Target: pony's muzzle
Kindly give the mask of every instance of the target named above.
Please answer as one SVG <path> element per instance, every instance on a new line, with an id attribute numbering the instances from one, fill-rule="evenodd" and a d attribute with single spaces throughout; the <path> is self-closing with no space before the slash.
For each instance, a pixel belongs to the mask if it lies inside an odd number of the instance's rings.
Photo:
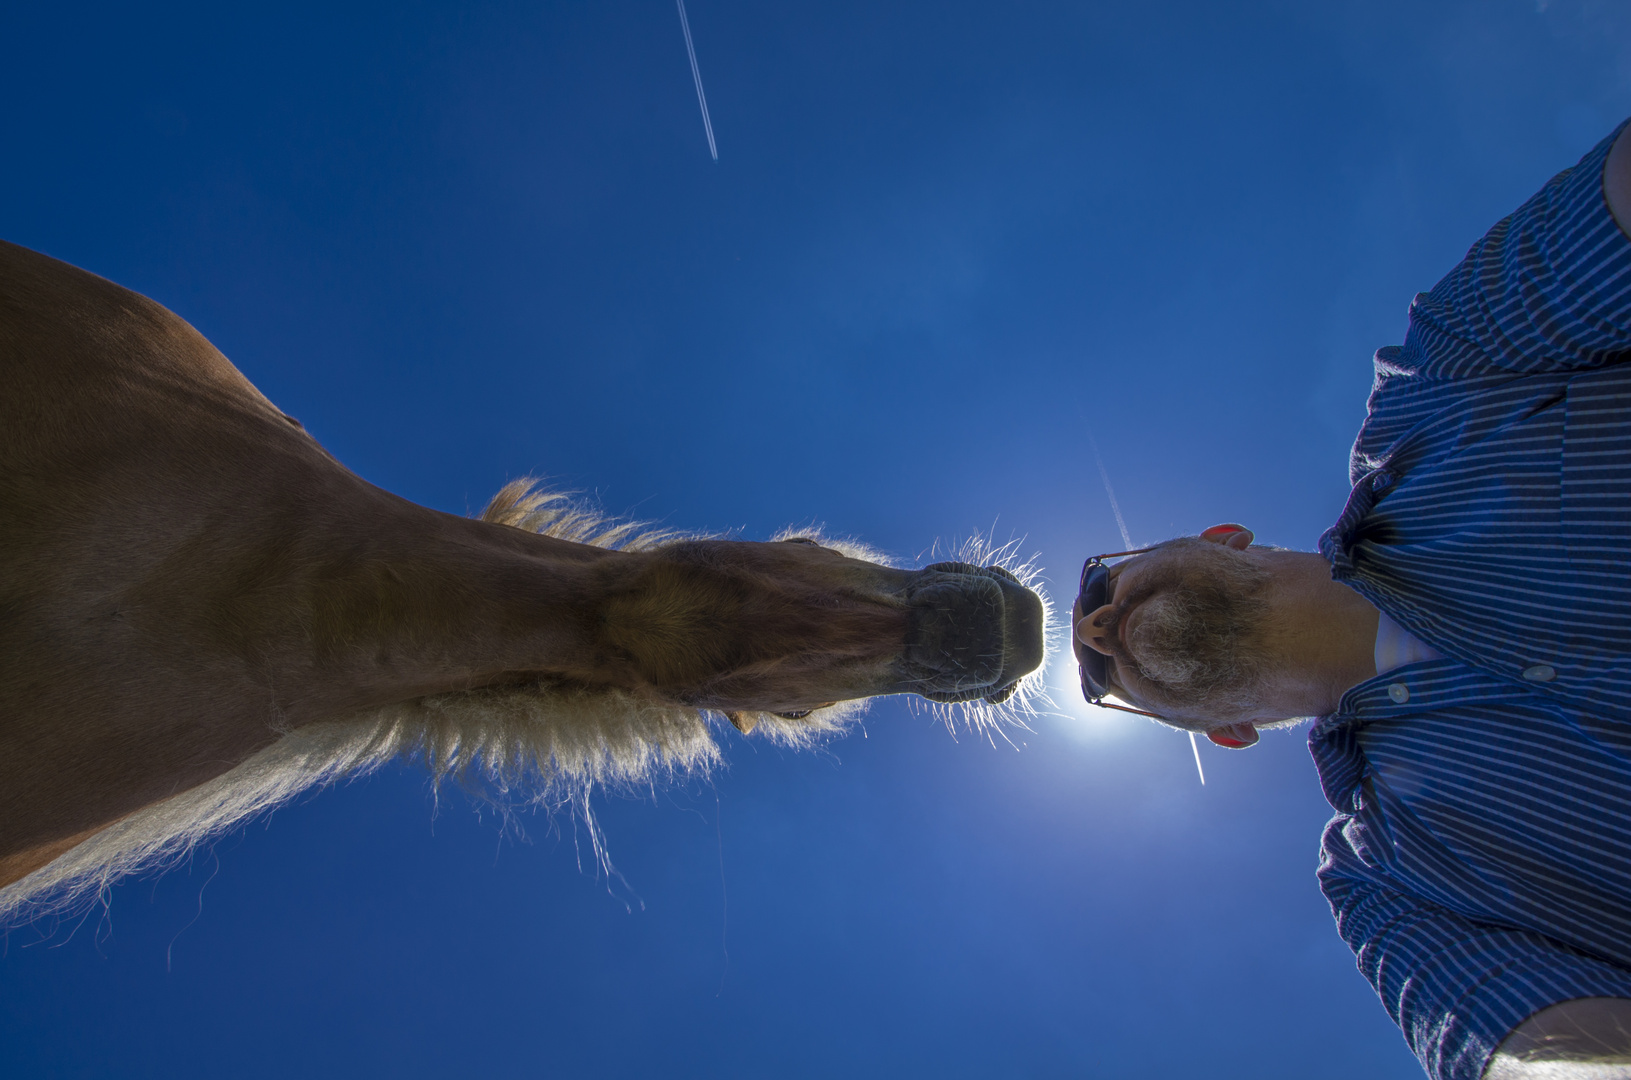
<path id="1" fill-rule="evenodd" d="M 907 588 L 907 638 L 901 662 L 902 689 L 942 703 L 982 699 L 996 703 L 1006 698 L 1021 679 L 1041 665 L 1044 653 L 1044 609 L 1040 598 L 1001 567 L 984 568 L 965 563 L 937 563 L 915 573 Z"/>

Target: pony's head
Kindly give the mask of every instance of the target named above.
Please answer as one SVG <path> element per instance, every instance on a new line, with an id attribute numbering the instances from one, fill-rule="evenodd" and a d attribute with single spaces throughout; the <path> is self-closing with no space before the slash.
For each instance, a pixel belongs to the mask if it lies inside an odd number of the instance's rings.
<path id="1" fill-rule="evenodd" d="M 596 611 L 601 654 L 617 667 L 604 677 L 657 703 L 719 713 L 745 733 L 773 719 L 799 721 L 838 704 L 892 694 L 914 693 L 937 703 L 995 706 L 1009 700 L 1044 660 L 1047 605 L 1025 580 L 1031 568 L 1005 566 L 1007 549 L 983 560 L 972 548 L 920 569 L 900 568 L 859 544 L 826 538 L 815 530 L 789 530 L 766 544 L 713 537 L 685 537 L 622 525 L 594 526 L 595 515 L 524 480 L 506 486 L 483 513 L 483 519 L 565 539 L 641 553 L 640 570 Z"/>

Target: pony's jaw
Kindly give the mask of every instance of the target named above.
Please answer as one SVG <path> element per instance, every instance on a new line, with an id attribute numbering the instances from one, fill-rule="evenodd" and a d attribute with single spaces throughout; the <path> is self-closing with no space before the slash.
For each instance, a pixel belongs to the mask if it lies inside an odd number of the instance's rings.
<path id="1" fill-rule="evenodd" d="M 1042 600 L 1004 571 L 946 562 L 921 570 L 900 570 L 807 543 L 760 544 L 693 540 L 649 553 L 652 565 L 626 603 L 612 602 L 606 611 L 609 651 L 629 657 L 643 689 L 668 702 L 721 711 L 800 712 L 840 701 L 912 692 L 941 702 L 999 699 L 1042 662 L 1045 617 Z"/>

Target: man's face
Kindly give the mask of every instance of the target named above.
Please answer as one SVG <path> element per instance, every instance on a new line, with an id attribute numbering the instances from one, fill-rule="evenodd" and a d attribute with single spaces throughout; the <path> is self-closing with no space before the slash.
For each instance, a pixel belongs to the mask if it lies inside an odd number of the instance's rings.
<path id="1" fill-rule="evenodd" d="M 1184 727 L 1204 732 L 1217 725 L 1248 719 L 1266 662 L 1264 644 L 1268 608 L 1261 595 L 1269 577 L 1247 553 L 1197 538 L 1180 538 L 1113 567 L 1106 605 L 1084 615 L 1076 631 L 1083 643 L 1110 657 L 1109 673 L 1112 693 Z"/>

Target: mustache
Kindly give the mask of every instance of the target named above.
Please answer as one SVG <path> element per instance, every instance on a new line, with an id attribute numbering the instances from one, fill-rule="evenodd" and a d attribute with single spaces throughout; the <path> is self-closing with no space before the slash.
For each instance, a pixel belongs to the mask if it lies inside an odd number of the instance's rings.
<path id="1" fill-rule="evenodd" d="M 1127 648 L 1122 635 L 1123 623 L 1128 612 L 1155 594 L 1167 582 L 1160 580 L 1145 583 L 1115 604 L 1113 612 L 1103 625 L 1097 628 L 1103 633 L 1104 639 L 1118 665 L 1126 665 L 1144 677 L 1143 669 Z"/>

